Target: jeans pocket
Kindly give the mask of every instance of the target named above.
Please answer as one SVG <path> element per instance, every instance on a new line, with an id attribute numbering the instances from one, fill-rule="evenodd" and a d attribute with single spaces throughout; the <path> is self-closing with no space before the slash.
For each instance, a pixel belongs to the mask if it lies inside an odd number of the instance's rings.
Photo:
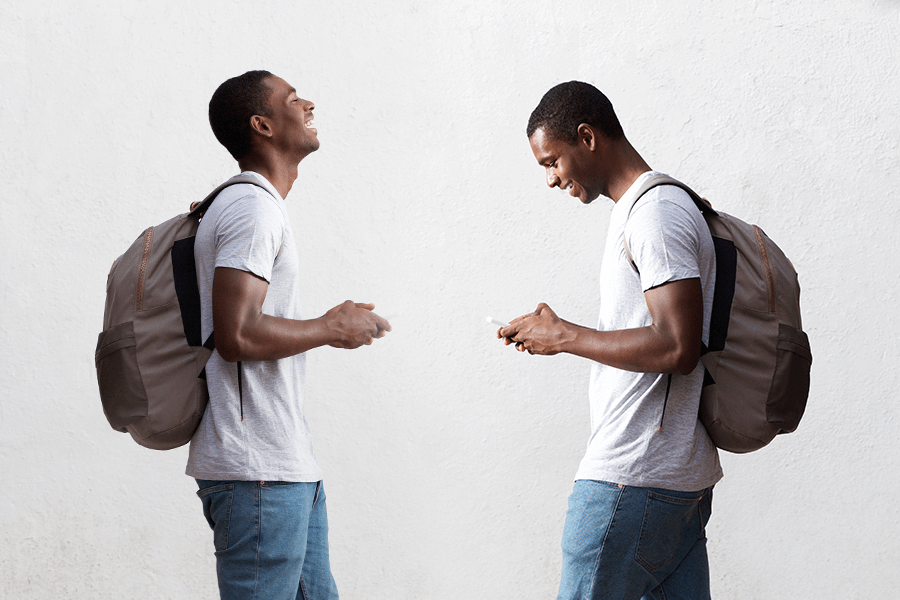
<path id="1" fill-rule="evenodd" d="M 691 528 L 697 529 L 697 537 L 703 532 L 696 520 L 699 516 L 698 504 L 704 495 L 684 498 L 666 495 L 657 492 L 649 491 L 647 499 L 635 559 L 640 564 L 649 572 L 653 573 L 665 567 L 676 555 L 686 534 L 690 534 Z"/>
<path id="2" fill-rule="evenodd" d="M 226 550 L 228 546 L 228 537 L 234 490 L 234 484 L 221 484 L 201 489 L 196 492 L 202 501 L 204 515 L 214 533 L 214 547 L 216 551 Z"/>

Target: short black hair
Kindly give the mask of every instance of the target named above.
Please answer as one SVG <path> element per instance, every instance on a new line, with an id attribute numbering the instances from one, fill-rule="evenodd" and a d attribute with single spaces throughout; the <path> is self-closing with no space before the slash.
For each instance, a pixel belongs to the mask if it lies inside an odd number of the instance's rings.
<path id="1" fill-rule="evenodd" d="M 220 85 L 214 93 L 209 103 L 209 119 L 214 135 L 236 160 L 241 160 L 251 151 L 251 135 L 250 118 L 255 115 L 269 116 L 269 97 L 271 92 L 264 81 L 273 74 L 264 70 L 254 70 L 229 79 Z"/>
<path id="2" fill-rule="evenodd" d="M 612 140 L 624 139 L 624 132 L 610 101 L 603 93 L 591 84 L 577 81 L 571 81 L 556 85 L 544 94 L 540 102 L 530 116 L 526 132 L 529 139 L 539 127 L 552 138 L 575 144 L 578 138 L 577 129 L 580 124 L 587 124 L 597 129 L 606 137 Z"/>

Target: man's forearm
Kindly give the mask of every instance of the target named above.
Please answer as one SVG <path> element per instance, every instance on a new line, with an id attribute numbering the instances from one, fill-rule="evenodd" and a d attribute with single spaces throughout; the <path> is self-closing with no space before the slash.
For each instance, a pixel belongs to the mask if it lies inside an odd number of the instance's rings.
<path id="1" fill-rule="evenodd" d="M 296 320 L 276 317 L 261 313 L 255 318 L 249 319 L 238 329 L 224 336 L 220 344 L 217 334 L 217 348 L 222 358 L 229 362 L 249 360 L 275 360 L 298 354 L 314 348 L 330 344 L 338 340 L 338 336 L 335 330 L 328 325 L 329 317 L 325 316 L 308 320 Z"/>
<path id="2" fill-rule="evenodd" d="M 699 358 L 699 350 L 693 351 L 687 348 L 680 348 L 676 341 L 653 326 L 615 331 L 600 331 L 571 323 L 563 320 L 562 325 L 566 332 L 559 346 L 559 350 L 620 369 L 637 372 L 660 373 L 690 373 L 696 365 Z"/>

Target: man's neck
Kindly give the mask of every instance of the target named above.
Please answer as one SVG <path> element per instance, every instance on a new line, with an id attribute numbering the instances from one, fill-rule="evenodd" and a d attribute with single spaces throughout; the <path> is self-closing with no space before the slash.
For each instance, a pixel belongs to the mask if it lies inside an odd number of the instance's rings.
<path id="1" fill-rule="evenodd" d="M 623 139 L 621 143 L 616 144 L 612 150 L 615 167 L 613 173 L 608 182 L 609 197 L 616 203 L 642 174 L 652 170 L 648 164 L 627 140 Z"/>
<path id="2" fill-rule="evenodd" d="M 239 166 L 242 171 L 252 171 L 257 173 L 270 182 L 282 198 L 285 199 L 290 191 L 294 182 L 298 175 L 298 165 L 294 163 L 286 163 L 278 161 L 267 160 L 263 157 L 259 157 L 253 156 L 239 161 Z"/>

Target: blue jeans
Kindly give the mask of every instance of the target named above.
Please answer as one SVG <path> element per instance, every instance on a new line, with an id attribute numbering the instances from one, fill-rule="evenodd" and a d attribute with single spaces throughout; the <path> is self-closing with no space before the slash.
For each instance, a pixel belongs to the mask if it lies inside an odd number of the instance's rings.
<path id="1" fill-rule="evenodd" d="M 246 481 L 210 481 L 197 479 L 200 490 L 196 493 L 202 501 L 204 514 L 213 532 L 219 590 L 221 600 L 338 600 L 338 593 L 331 573 L 327 537 L 328 529 L 323 483 L 302 483 Z"/>
<path id="2" fill-rule="evenodd" d="M 563 566 L 558 600 L 591 599 L 616 600 L 709 600 L 710 594 L 705 528 L 711 514 L 712 488 L 694 492 L 682 492 L 653 488 L 640 488 L 599 481 L 577 480 L 570 498 L 562 540 Z"/>

